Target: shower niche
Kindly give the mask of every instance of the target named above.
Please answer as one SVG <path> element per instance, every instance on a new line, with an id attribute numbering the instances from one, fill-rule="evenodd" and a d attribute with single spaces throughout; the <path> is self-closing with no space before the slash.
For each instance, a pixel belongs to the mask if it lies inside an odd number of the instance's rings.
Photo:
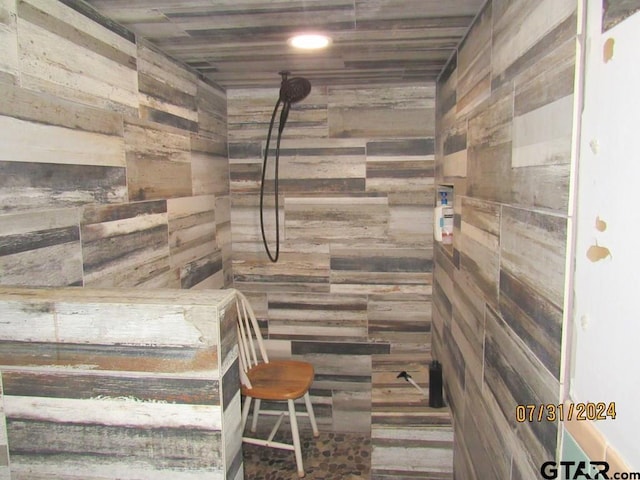
<path id="1" fill-rule="evenodd" d="M 447 185 L 441 184 L 437 186 L 433 219 L 434 223 L 433 229 L 435 241 L 442 244 L 447 249 L 453 249 L 454 219 L 454 189 L 452 185 Z"/>

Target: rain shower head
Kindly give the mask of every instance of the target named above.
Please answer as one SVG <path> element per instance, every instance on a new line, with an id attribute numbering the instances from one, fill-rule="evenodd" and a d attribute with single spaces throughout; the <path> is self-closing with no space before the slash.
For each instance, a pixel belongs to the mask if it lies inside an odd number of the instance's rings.
<path id="1" fill-rule="evenodd" d="M 310 81 L 302 77 L 297 77 L 287 78 L 289 73 L 290 72 L 279 72 L 282 76 L 282 81 L 280 89 L 280 100 L 284 103 L 290 103 L 288 104 L 299 102 L 308 96 L 311 90 L 311 86 Z"/>

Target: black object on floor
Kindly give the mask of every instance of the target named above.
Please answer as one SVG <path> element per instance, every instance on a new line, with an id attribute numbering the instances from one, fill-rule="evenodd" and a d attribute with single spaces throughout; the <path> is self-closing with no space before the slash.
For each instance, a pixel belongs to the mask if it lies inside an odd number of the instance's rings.
<path id="1" fill-rule="evenodd" d="M 432 360 L 429 369 L 429 406 L 433 408 L 440 408 L 444 407 L 443 392 L 442 365 L 436 360 Z"/>

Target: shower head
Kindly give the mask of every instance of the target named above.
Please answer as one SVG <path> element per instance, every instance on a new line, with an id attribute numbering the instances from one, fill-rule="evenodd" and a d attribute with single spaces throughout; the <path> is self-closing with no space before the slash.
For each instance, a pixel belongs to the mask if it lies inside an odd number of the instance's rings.
<path id="1" fill-rule="evenodd" d="M 280 146 L 281 137 L 287 120 L 291 104 L 301 101 L 308 96 L 311 90 L 311 84 L 307 79 L 300 77 L 287 78 L 291 72 L 285 71 L 279 72 L 282 77 L 280 93 L 271 117 L 264 154 L 260 192 L 260 222 L 262 237 L 266 252 L 269 258 L 272 262 L 277 262 L 279 255 L 280 238 L 279 235 L 279 206 L 278 183 L 278 170 Z M 263 200 L 264 194 L 265 176 L 271 136 L 277 111 L 282 103 L 282 108 L 278 130 L 278 136 L 275 155 L 274 201 L 275 205 L 275 217 L 276 247 L 275 256 L 272 256 L 265 234 L 263 216 L 264 205 Z"/>
<path id="2" fill-rule="evenodd" d="M 308 96 L 311 90 L 311 85 L 309 81 L 302 77 L 297 77 L 287 78 L 290 72 L 286 71 L 281 71 L 282 80 L 280 90 L 280 95 L 278 103 L 282 103 L 283 107 L 280 118 L 279 129 L 280 135 L 284 129 L 288 116 L 291 104 L 301 101 Z"/>
<path id="3" fill-rule="evenodd" d="M 297 77 L 287 78 L 288 72 L 281 72 L 282 77 L 282 81 L 280 89 L 280 100 L 284 103 L 290 103 L 288 104 L 299 102 L 308 96 L 311 90 L 311 85 L 309 81 L 302 77 Z"/>

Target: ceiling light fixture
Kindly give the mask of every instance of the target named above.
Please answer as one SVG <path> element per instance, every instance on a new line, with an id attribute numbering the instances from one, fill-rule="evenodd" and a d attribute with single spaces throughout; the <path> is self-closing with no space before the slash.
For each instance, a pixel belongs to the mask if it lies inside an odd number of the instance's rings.
<path id="1" fill-rule="evenodd" d="M 326 48 L 331 43 L 331 39 L 328 36 L 320 34 L 311 34 L 308 33 L 304 34 L 298 34 L 288 39 L 288 43 L 290 46 L 301 49 L 312 50 Z"/>

